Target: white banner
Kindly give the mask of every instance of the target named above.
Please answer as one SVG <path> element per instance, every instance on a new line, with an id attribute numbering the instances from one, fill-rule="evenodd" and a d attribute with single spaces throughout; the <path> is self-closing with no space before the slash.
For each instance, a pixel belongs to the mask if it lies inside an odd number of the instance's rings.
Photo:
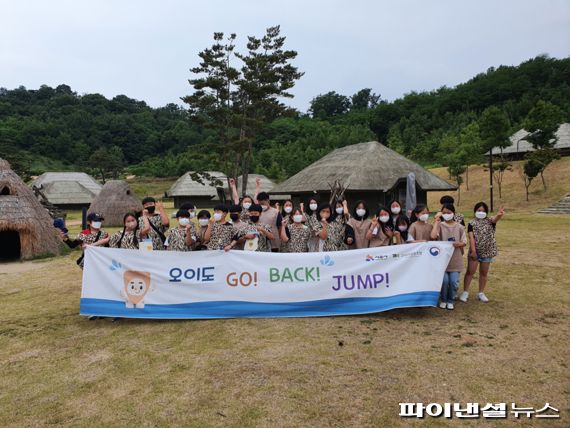
<path id="1" fill-rule="evenodd" d="M 453 252 L 452 242 L 428 242 L 422 243 L 325 253 L 270 253 L 239 251 L 204 251 L 192 252 L 146 251 L 92 247 L 86 248 L 80 309 L 81 315 L 90 315 L 116 317 L 181 319 L 247 317 L 292 317 L 346 315 L 378 312 L 396 308 L 436 305 L 444 273 Z"/>

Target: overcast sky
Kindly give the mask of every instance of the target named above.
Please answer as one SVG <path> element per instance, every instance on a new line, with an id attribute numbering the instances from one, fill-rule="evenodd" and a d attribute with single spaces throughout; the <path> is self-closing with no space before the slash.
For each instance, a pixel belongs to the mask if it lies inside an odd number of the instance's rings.
<path id="1" fill-rule="evenodd" d="M 570 0 L 434 0 L 352 1 L 244 0 L 240 1 L 124 0 L 19 1 L 0 0 L 0 86 L 12 89 L 21 85 L 34 89 L 45 83 L 53 87 L 63 82 L 79 93 L 100 93 L 108 97 L 123 94 L 144 101 L 155 107 L 174 102 L 189 92 L 189 68 L 197 64 L 197 53 L 211 44 L 213 31 L 238 33 L 238 46 L 244 46 L 247 35 L 262 35 L 266 27 L 279 24 L 287 39 L 286 46 L 299 52 L 295 63 L 305 74 L 293 90 L 295 98 L 287 102 L 305 112 L 313 96 L 333 90 L 349 96 L 362 88 L 369 87 L 386 99 L 393 100 L 408 92 L 437 89 L 443 85 L 454 86 L 493 66 L 514 65 L 542 53 L 559 58 L 570 54 Z"/>

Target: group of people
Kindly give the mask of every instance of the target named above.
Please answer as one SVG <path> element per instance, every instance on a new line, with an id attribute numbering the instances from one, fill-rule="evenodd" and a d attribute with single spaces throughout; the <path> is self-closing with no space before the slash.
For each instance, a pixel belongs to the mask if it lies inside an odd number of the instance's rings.
<path id="1" fill-rule="evenodd" d="M 234 204 L 214 206 L 213 214 L 207 210 L 198 211 L 192 203 L 184 203 L 176 213 L 177 225 L 173 227 L 163 205 L 150 196 L 142 200 L 142 214 L 128 213 L 123 216 L 123 229 L 110 236 L 102 228 L 103 217 L 95 212 L 87 216 L 88 228 L 80 233 L 72 241 L 67 234 L 62 234 L 64 241 L 71 247 L 94 245 L 137 250 L 142 240 L 151 240 L 153 250 L 181 251 L 235 250 L 294 253 L 358 249 L 437 240 L 453 242 L 454 252 L 444 275 L 439 307 L 453 310 L 459 287 L 459 277 L 464 268 L 464 251 L 468 246 L 468 261 L 464 281 L 464 290 L 458 299 L 467 302 L 473 276 L 479 268 L 479 288 L 478 299 L 483 302 L 489 302 L 484 292 L 490 265 L 497 253 L 495 225 L 505 215 L 502 207 L 495 216 L 489 217 L 489 209 L 483 201 L 474 206 L 474 218 L 468 223 L 466 232 L 463 215 L 455 211 L 453 197 L 445 196 L 440 199 L 441 207 L 430 223 L 430 213 L 426 205 L 417 205 L 407 216 L 398 200 L 394 200 L 386 207 L 380 207 L 372 212 L 364 200 L 357 201 L 350 211 L 346 200 L 339 200 L 332 204 L 320 202 L 316 196 L 297 206 L 289 199 L 281 205 L 272 206 L 269 194 L 256 191 L 256 197 L 246 196 L 240 199 L 233 179 L 230 183 Z M 77 262 L 83 268 L 83 256 Z"/>

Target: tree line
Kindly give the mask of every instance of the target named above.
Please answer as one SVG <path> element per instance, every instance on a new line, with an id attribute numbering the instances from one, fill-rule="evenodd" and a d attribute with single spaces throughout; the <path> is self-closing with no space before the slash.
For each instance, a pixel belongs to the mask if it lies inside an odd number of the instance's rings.
<path id="1" fill-rule="evenodd" d="M 184 107 L 172 103 L 158 109 L 123 95 L 109 99 L 99 94 L 78 94 L 65 84 L 52 88 L 45 85 L 36 90 L 23 88 L 0 89 L 0 156 L 7 158 L 22 175 L 38 174 L 47 169 L 80 169 L 106 178 L 126 172 L 150 176 L 178 176 L 187 171 L 220 170 L 232 176 L 256 172 L 279 181 L 289 177 L 336 148 L 365 141 L 377 140 L 425 166 L 447 166 L 452 180 L 468 183 L 469 166 L 483 162 L 490 148 L 506 146 L 509 135 L 523 127 L 532 132 L 531 143 L 541 149 L 525 162 L 526 178 L 541 177 L 555 154 L 551 150 L 552 125 L 570 120 L 570 58 L 558 59 L 542 55 L 515 66 L 492 68 L 453 88 L 443 87 L 433 91 L 409 93 L 393 101 L 385 100 L 368 87 L 348 96 L 332 91 L 313 97 L 307 112 L 301 112 L 287 106 L 282 100 L 292 97 L 290 91 L 304 73 L 293 64 L 298 52 L 286 48 L 286 40 L 277 26 L 268 28 L 262 36 L 249 36 L 243 49 L 238 48 L 236 34 L 215 33 L 212 45 L 198 54 L 198 65 L 190 70 L 190 94 L 181 96 Z M 499 159 L 491 167 L 498 181 L 510 167 L 509 162 Z"/>

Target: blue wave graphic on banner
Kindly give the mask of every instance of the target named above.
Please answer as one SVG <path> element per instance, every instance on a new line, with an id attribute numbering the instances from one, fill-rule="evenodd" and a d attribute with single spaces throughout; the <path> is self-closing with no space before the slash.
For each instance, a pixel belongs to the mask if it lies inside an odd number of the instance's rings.
<path id="1" fill-rule="evenodd" d="M 423 291 L 393 296 L 383 297 L 342 298 L 299 302 L 268 303 L 236 301 L 215 301 L 165 305 L 146 304 L 144 308 L 126 308 L 125 302 L 121 301 L 86 298 L 82 298 L 80 302 L 80 314 L 87 316 L 98 316 L 136 318 L 167 319 L 197 319 L 230 318 L 304 317 L 365 314 L 385 311 L 397 308 L 428 306 L 437 306 L 439 292 L 429 291 Z"/>

